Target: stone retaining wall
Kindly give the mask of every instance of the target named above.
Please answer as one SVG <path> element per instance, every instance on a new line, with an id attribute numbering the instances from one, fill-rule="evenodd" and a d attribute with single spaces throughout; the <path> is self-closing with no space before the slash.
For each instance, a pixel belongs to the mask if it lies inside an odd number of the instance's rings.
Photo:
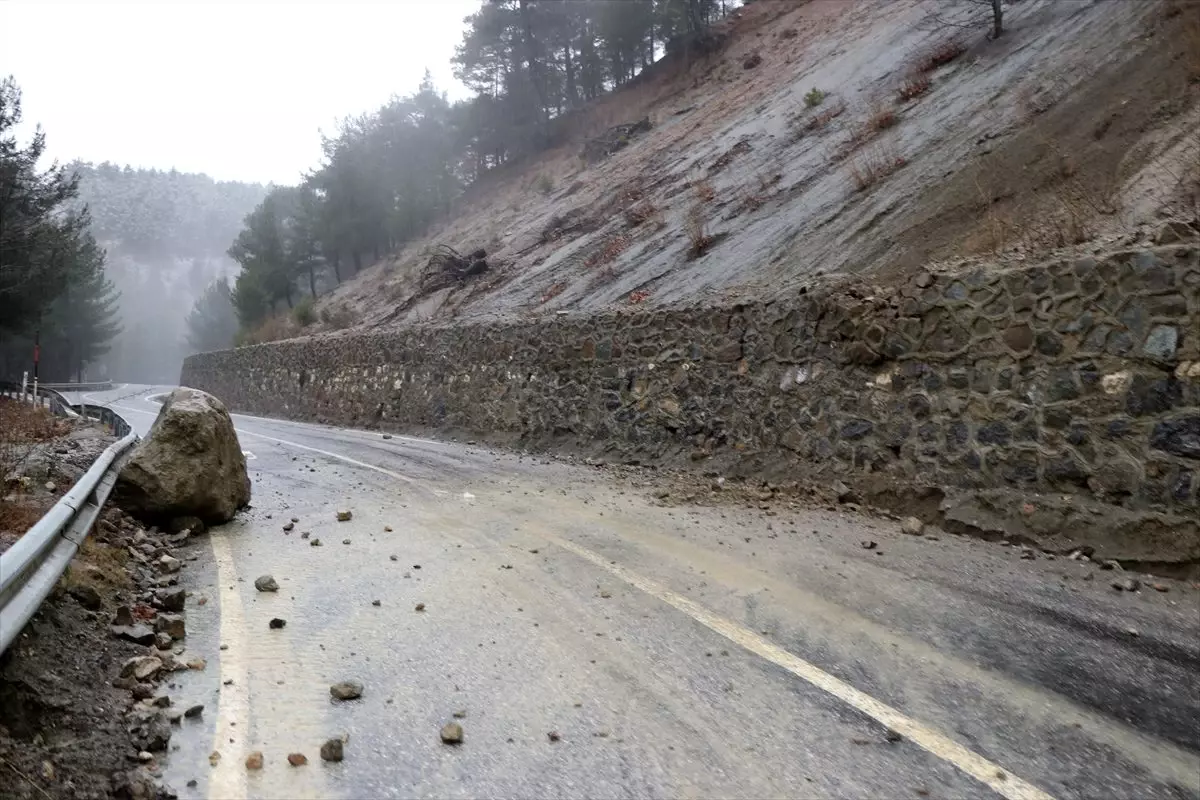
<path id="1" fill-rule="evenodd" d="M 235 410 L 331 423 L 397 429 L 436 428 L 504 435 L 533 447 L 570 443 L 599 447 L 623 458 L 716 461 L 772 476 L 894 479 L 896 484 L 1071 493 L 1135 509 L 1151 509 L 1196 518 L 1200 497 L 1200 247 L 1178 245 L 1002 270 L 918 276 L 902 287 L 827 286 L 785 301 L 721 308 L 691 308 L 400 330 L 276 343 L 189 357 L 181 382 L 214 393 Z"/>

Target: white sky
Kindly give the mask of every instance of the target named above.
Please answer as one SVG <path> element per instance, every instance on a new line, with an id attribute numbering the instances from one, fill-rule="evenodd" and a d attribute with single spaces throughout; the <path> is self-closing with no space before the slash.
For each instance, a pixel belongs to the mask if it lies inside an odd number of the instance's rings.
<path id="1" fill-rule="evenodd" d="M 40 122 L 46 131 L 49 156 L 64 161 L 76 158 L 209 174 L 216 178 L 293 184 L 320 159 L 319 130 L 333 131 L 338 118 L 376 109 L 392 95 L 414 91 L 428 66 L 438 86 L 456 100 L 466 93 L 452 78 L 449 61 L 461 38 L 463 18 L 479 8 L 481 0 L 393 0 L 389 2 L 207 2 L 77 3 L 0 0 L 0 77 L 12 73 L 23 91 L 24 128 Z"/>

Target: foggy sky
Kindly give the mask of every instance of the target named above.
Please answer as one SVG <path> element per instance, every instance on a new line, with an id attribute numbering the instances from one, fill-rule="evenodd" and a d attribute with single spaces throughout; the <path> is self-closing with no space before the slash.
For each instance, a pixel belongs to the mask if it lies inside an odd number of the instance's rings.
<path id="1" fill-rule="evenodd" d="M 39 121 L 47 131 L 49 155 L 62 161 L 77 158 L 209 174 L 215 178 L 292 184 L 320 160 L 319 129 L 332 133 L 337 119 L 375 109 L 393 95 L 414 91 L 428 66 L 437 85 L 455 100 L 467 93 L 452 77 L 449 62 L 461 38 L 463 18 L 479 8 L 480 0 L 397 0 L 368 3 L 225 2 L 77 3 L 0 0 L 0 77 L 13 73 L 22 91 L 26 129 Z"/>

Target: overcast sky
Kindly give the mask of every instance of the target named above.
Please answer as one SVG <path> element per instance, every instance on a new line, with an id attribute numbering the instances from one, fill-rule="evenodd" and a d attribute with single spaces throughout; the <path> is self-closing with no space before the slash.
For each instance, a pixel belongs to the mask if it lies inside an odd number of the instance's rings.
<path id="1" fill-rule="evenodd" d="M 319 130 L 332 131 L 338 118 L 377 108 L 392 95 L 415 90 L 427 66 L 453 100 L 466 93 L 452 78 L 449 62 L 461 37 L 463 18 L 479 8 L 480 0 L 393 0 L 389 2 L 211 2 L 77 3 L 0 0 L 0 76 L 13 74 L 23 91 L 24 122 L 45 127 L 51 157 L 208 173 L 220 179 L 291 183 L 320 160 Z"/>

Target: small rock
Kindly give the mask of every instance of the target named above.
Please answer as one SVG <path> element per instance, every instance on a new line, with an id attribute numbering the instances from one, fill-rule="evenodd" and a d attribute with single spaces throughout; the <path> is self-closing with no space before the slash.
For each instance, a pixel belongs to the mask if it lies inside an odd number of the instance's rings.
<path id="1" fill-rule="evenodd" d="M 305 766 L 308 762 L 307 757 L 301 753 L 292 753 L 287 756 L 288 763 L 294 767 Z"/>
<path id="2" fill-rule="evenodd" d="M 417 603 L 415 607 L 415 611 L 420 612 L 424 612 L 426 607 L 422 601 L 421 603 Z"/>
<path id="3" fill-rule="evenodd" d="M 897 743 L 903 740 L 903 736 L 897 732 L 893 730 L 889 729 L 886 734 L 885 739 L 890 743 Z"/>
<path id="4" fill-rule="evenodd" d="M 263 766 L 264 757 L 262 751 L 254 751 L 248 755 L 245 761 L 245 765 L 248 770 L 260 770 Z"/>
<path id="5" fill-rule="evenodd" d="M 342 541 L 343 545 L 347 545 L 351 544 L 351 539 L 347 538 Z"/>
<path id="6" fill-rule="evenodd" d="M 162 633 L 166 633 L 171 639 L 176 640 L 185 638 L 186 634 L 185 618 L 179 614 L 169 613 L 159 614 L 155 621 L 155 631 Z"/>
<path id="7" fill-rule="evenodd" d="M 463 730 L 461 725 L 456 722 L 448 722 L 442 728 L 440 732 L 440 736 L 443 743 L 456 745 L 462 743 L 463 739 Z"/>
<path id="8" fill-rule="evenodd" d="M 314 547 L 318 547 L 322 546 L 322 541 L 318 538 L 314 538 L 310 540 L 310 546 Z"/>
<path id="9" fill-rule="evenodd" d="M 853 495 L 852 491 L 846 484 L 837 479 L 832 485 L 832 489 L 838 501 L 843 503 L 853 501 Z"/>
<path id="10" fill-rule="evenodd" d="M 1111 570 L 1122 571 L 1122 568 L 1118 562 L 1114 560 L 1105 560 L 1099 563 L 1102 570 Z"/>
<path id="11" fill-rule="evenodd" d="M 352 511 L 347 509 L 341 509 L 336 512 L 336 517 L 337 521 L 341 522 L 350 521 L 352 518 Z"/>
<path id="12" fill-rule="evenodd" d="M 385 525 L 383 530 L 385 531 L 383 532 L 392 532 L 393 528 L 391 526 Z"/>
<path id="13" fill-rule="evenodd" d="M 145 646 L 153 645 L 155 641 L 155 632 L 149 627 L 145 625 L 138 624 L 128 626 L 114 625 L 110 627 L 111 631 L 117 638 L 137 644 Z"/>
<path id="14" fill-rule="evenodd" d="M 398 556 L 394 555 L 390 555 L 389 558 L 390 561 L 394 562 L 398 561 Z"/>
<path id="15" fill-rule="evenodd" d="M 155 593 L 155 597 L 165 610 L 175 612 L 180 612 L 184 610 L 186 599 L 185 589 L 179 588 L 160 590 Z"/>
<path id="16" fill-rule="evenodd" d="M 269 622 L 269 629 L 282 629 L 286 624 L 286 620 L 279 618 L 272 618 Z"/>
<path id="17" fill-rule="evenodd" d="M 160 570 L 165 574 L 173 574 L 179 572 L 182 565 L 182 561 L 164 553 L 157 562 Z"/>
<path id="18" fill-rule="evenodd" d="M 204 670 L 206 667 L 206 661 L 202 658 L 194 658 L 186 662 L 187 669 L 198 671 Z"/>
<path id="19" fill-rule="evenodd" d="M 297 523 L 300 521 L 298 517 L 291 517 L 290 520 L 293 523 Z"/>
<path id="20" fill-rule="evenodd" d="M 132 697 L 137 700 L 145 700 L 151 698 L 154 692 L 154 688 L 148 684 L 136 683 L 130 691 Z"/>
<path id="21" fill-rule="evenodd" d="M 1131 578 L 1125 578 L 1127 579 L 1115 580 L 1110 584 L 1113 588 L 1119 591 L 1136 592 L 1140 587 L 1140 583 L 1138 580 Z"/>
<path id="22" fill-rule="evenodd" d="M 381 606 L 381 600 L 377 599 L 376 599 L 372 601 L 372 606 L 378 607 Z"/>
<path id="23" fill-rule="evenodd" d="M 97 611 L 102 608 L 103 602 L 99 593 L 94 587 L 86 585 L 77 585 L 71 587 L 68 592 L 83 608 L 93 611 Z"/>
<path id="24" fill-rule="evenodd" d="M 461 710 L 453 712 L 452 716 L 456 719 L 461 719 L 466 718 L 467 714 L 467 710 Z"/>
<path id="25" fill-rule="evenodd" d="M 161 695 L 154 697 L 152 704 L 154 707 L 163 708 L 168 708 L 171 704 L 171 698 L 167 695 Z"/>
<path id="26" fill-rule="evenodd" d="M 203 714 L 204 707 L 201 703 L 190 707 L 185 710 L 183 716 L 190 719 L 199 717 Z"/>
<path id="27" fill-rule="evenodd" d="M 221 760 L 221 756 L 220 752 L 214 750 L 210 755 L 208 760 L 209 760 L 210 765 L 215 767 Z"/>
<path id="28" fill-rule="evenodd" d="M 1139 637 L 1139 631 L 1133 627 L 1129 627 L 1125 629 L 1126 634 L 1133 637 Z"/>
<path id="29" fill-rule="evenodd" d="M 310 532 L 304 531 L 306 532 L 302 532 L 300 538 L 304 540 L 308 540 L 310 536 Z"/>
<path id="30" fill-rule="evenodd" d="M 393 438 L 392 434 L 388 434 L 384 433 L 386 434 L 382 434 L 382 438 L 385 440 L 389 440 Z"/>
<path id="31" fill-rule="evenodd" d="M 155 633 L 155 647 L 160 650 L 169 650 L 173 644 L 173 638 L 167 633 L 163 632 Z"/>
<path id="32" fill-rule="evenodd" d="M 137 758 L 140 762 L 147 763 L 154 759 L 154 755 L 147 751 L 141 751 L 137 753 Z"/>
<path id="33" fill-rule="evenodd" d="M 45 483 L 45 488 L 47 491 L 52 493 L 57 491 L 57 486 L 54 481 L 49 481 Z"/>
<path id="34" fill-rule="evenodd" d="M 265 574 L 255 579 L 254 584 L 255 588 L 260 592 L 274 592 L 278 591 L 278 584 L 271 574 Z"/>
<path id="35" fill-rule="evenodd" d="M 340 700 L 349 700 L 361 697 L 363 690 L 362 684 L 352 681 L 344 681 L 330 685 L 330 693 L 333 698 Z"/>
<path id="36" fill-rule="evenodd" d="M 155 656 L 134 656 L 124 663 L 120 672 L 121 677 L 131 677 L 139 681 L 147 680 L 158 673 L 163 667 L 163 661 Z"/>
<path id="37" fill-rule="evenodd" d="M 1155 583 L 1150 586 L 1156 591 L 1165 593 L 1169 591 L 1169 587 L 1167 585 L 1160 583 Z"/>
<path id="38" fill-rule="evenodd" d="M 333 738 L 326 741 L 320 748 L 320 756 L 322 760 L 329 762 L 342 762 L 344 755 L 344 747 L 342 739 L 338 738 Z"/>
<path id="39" fill-rule="evenodd" d="M 561 741 L 561 735 L 556 731 L 551 731 L 547 733 L 549 741 L 553 743 Z"/>
<path id="40" fill-rule="evenodd" d="M 871 540 L 868 540 L 860 542 L 862 548 L 868 550 L 874 550 L 877 546 L 877 542 Z"/>
<path id="41" fill-rule="evenodd" d="M 120 605 L 116 610 L 112 625 L 126 627 L 135 625 L 135 621 L 132 613 L 132 609 L 127 605 Z"/>
<path id="42" fill-rule="evenodd" d="M 294 529 L 295 523 L 289 521 L 282 526 L 282 530 L 285 532 L 290 532 Z"/>
<path id="43" fill-rule="evenodd" d="M 920 536 L 923 532 L 925 527 L 923 522 L 918 518 L 910 516 L 904 519 L 901 525 L 901 531 L 906 534 Z"/>

